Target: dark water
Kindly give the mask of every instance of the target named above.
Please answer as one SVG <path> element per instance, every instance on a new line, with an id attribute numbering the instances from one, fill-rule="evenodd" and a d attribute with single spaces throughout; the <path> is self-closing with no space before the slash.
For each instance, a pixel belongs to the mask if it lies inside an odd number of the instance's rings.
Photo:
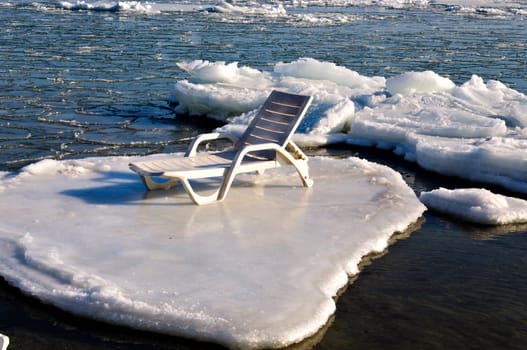
<path id="1" fill-rule="evenodd" d="M 512 225 L 500 227 L 488 227 L 461 222 L 427 211 L 422 221 L 417 224 L 418 229 L 409 236 L 396 241 L 384 255 L 365 268 L 339 299 L 334 323 L 328 330 L 316 349 L 523 349 L 527 344 L 527 288 L 526 277 L 527 225 Z M 454 188 L 479 185 L 459 180 L 431 174 L 389 157 L 369 152 L 368 156 L 399 170 L 417 193 L 442 186 Z"/>
<path id="2" fill-rule="evenodd" d="M 307 56 L 345 66 L 367 76 L 379 75 L 387 77 L 403 72 L 429 69 L 463 84 L 474 73 L 486 79 L 497 79 L 522 92 L 527 92 L 525 21 L 521 17 L 503 18 L 452 15 L 441 9 L 334 8 L 298 9 L 290 11 L 315 11 L 320 14 L 344 13 L 356 19 L 344 25 L 314 26 L 300 25 L 290 18 L 191 14 L 171 12 L 159 15 L 69 11 L 23 2 L 15 6 L 0 5 L 0 18 L 3 24 L 0 39 L 0 171 L 15 170 L 24 165 L 45 158 L 75 158 L 95 155 L 142 154 L 182 150 L 187 144 L 190 136 L 215 128 L 215 123 L 175 116 L 167 101 L 171 83 L 186 77 L 175 65 L 182 60 L 238 61 L 243 65 L 269 71 L 278 61 L 290 61 Z M 496 229 L 463 223 L 428 212 L 410 236 L 395 242 L 384 255 L 373 260 L 339 298 L 335 317 L 326 329 L 300 347 L 322 349 L 524 349 L 527 344 L 527 227 L 511 226 Z M 173 337 L 133 331 L 75 317 L 23 295 L 0 281 L 0 332 L 11 337 L 10 349 L 210 349 L 219 347 Z M 479 185 L 428 173 L 388 153 L 360 148 L 324 148 L 307 152 L 338 157 L 356 155 L 386 164 L 401 172 L 408 183 L 417 193 L 439 187 L 470 186 Z"/>

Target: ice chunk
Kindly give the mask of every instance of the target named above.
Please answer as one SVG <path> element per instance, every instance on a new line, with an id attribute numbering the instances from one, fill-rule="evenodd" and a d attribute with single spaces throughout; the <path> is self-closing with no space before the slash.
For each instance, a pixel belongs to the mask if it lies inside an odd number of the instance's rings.
<path id="1" fill-rule="evenodd" d="M 287 76 L 306 79 L 315 80 L 329 81 L 340 85 L 354 88 L 359 87 L 364 90 L 378 87 L 385 83 L 385 79 L 381 77 L 371 78 L 365 77 L 354 71 L 330 62 L 323 62 L 310 58 L 302 58 L 298 60 L 290 63 L 284 63 L 280 62 L 275 65 L 274 72 Z"/>
<path id="2" fill-rule="evenodd" d="M 416 162 L 423 168 L 446 175 L 455 176 L 475 181 L 497 184 L 509 189 L 520 192 L 527 193 L 527 140 L 501 137 L 488 138 L 483 140 L 477 139 L 460 140 L 445 138 L 420 137 L 415 140 L 416 148 L 415 147 Z"/>
<path id="3" fill-rule="evenodd" d="M 495 194 L 485 189 L 470 188 L 449 190 L 444 188 L 440 188 L 429 192 L 424 192 L 420 194 L 420 199 L 428 208 L 469 221 L 481 224 L 499 225 L 506 224 L 514 224 L 527 222 L 527 201 L 521 199 Z"/>
<path id="4" fill-rule="evenodd" d="M 410 95 L 417 93 L 450 92 L 455 86 L 455 85 L 450 79 L 442 77 L 431 71 L 426 71 L 422 72 L 407 72 L 393 78 L 389 78 L 386 82 L 387 90 L 393 95 L 397 94 Z"/>
<path id="5" fill-rule="evenodd" d="M 111 12 L 124 11 L 153 14 L 160 12 L 152 9 L 152 5 L 147 2 L 143 3 L 139 1 L 101 1 L 89 2 L 82 0 L 78 0 L 76 1 L 62 1 L 58 2 L 57 6 L 62 9 L 74 11 L 84 10 L 91 11 L 106 11 Z"/>

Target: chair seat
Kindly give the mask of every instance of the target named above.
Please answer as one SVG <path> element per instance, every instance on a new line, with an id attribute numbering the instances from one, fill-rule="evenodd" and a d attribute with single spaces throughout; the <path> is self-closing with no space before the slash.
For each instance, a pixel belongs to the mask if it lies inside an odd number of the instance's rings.
<path id="1" fill-rule="evenodd" d="M 154 160 L 134 162 L 130 164 L 130 168 L 137 173 L 143 176 L 164 177 L 179 177 L 202 178 L 223 176 L 226 169 L 232 166 L 233 160 L 237 153 L 235 150 L 215 153 L 200 153 L 193 157 L 173 157 Z M 279 163 L 274 160 L 262 161 L 249 157 L 245 157 L 244 161 L 239 165 L 239 169 L 245 172 L 256 171 L 278 167 Z"/>

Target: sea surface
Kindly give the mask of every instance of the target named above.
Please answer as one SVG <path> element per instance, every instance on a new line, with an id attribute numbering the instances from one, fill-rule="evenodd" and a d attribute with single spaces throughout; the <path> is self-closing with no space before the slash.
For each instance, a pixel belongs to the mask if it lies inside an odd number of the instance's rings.
<path id="1" fill-rule="evenodd" d="M 146 154 L 184 150 L 191 137 L 221 125 L 217 121 L 175 114 L 167 98 L 175 81 L 189 78 L 176 64 L 181 61 L 202 60 L 232 62 L 269 72 L 277 62 L 289 62 L 305 56 L 342 65 L 366 76 L 390 77 L 404 72 L 431 70 L 462 85 L 475 73 L 486 80 L 494 79 L 527 94 L 527 70 L 526 1 L 498 9 L 485 7 L 467 8 L 434 2 L 410 2 L 405 6 L 384 5 L 352 6 L 292 6 L 295 2 L 234 2 L 238 8 L 220 11 L 216 2 L 122 2 L 120 6 L 100 6 L 89 9 L 81 4 L 102 2 L 65 2 L 11 0 L 0 5 L 0 171 L 15 171 L 28 164 L 47 158 L 64 159 L 97 156 Z M 330 325 L 301 347 L 321 349 L 453 348 L 504 349 L 523 349 L 527 344 L 527 226 L 507 226 L 498 229 L 467 224 L 428 212 L 411 236 L 399 239 L 383 256 L 375 258 L 338 298 L 337 311 Z M 143 333 L 77 318 L 25 296 L 0 281 L 0 332 L 11 337 L 10 349 L 188 349 L 217 347 L 179 338 Z M 355 155 L 386 164 L 401 172 L 416 193 L 442 186 L 481 186 L 429 173 L 385 151 L 347 146 L 333 146 L 308 150 L 308 154 L 340 157 Z M 495 188 L 496 192 L 522 197 Z"/>

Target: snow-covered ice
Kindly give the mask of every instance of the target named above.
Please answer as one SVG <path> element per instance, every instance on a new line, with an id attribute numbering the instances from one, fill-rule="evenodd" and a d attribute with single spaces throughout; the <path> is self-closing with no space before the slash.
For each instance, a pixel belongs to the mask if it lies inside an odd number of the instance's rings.
<path id="1" fill-rule="evenodd" d="M 520 199 L 493 193 L 487 189 L 467 188 L 450 190 L 443 188 L 421 193 L 419 198 L 428 208 L 469 221 L 481 224 L 497 225 L 527 223 L 527 201 Z"/>
<path id="2" fill-rule="evenodd" d="M 425 208 L 399 174 L 387 167 L 356 158 L 343 159 L 310 158 L 310 169 L 315 185 L 307 190 L 301 185 L 293 168 L 285 167 L 259 175 L 238 176 L 225 202 L 207 206 L 195 206 L 182 190 L 145 192 L 141 181 L 126 165 L 137 158 L 102 157 L 64 161 L 46 160 L 26 166 L 21 173 L 0 173 L 0 270 L 8 282 L 25 292 L 73 313 L 137 328 L 207 340 L 238 348 L 282 347 L 299 341 L 318 332 L 335 310 L 335 294 L 348 282 L 348 275 L 358 273 L 360 260 L 369 253 L 384 251 L 393 233 L 405 230 L 422 215 Z"/>

